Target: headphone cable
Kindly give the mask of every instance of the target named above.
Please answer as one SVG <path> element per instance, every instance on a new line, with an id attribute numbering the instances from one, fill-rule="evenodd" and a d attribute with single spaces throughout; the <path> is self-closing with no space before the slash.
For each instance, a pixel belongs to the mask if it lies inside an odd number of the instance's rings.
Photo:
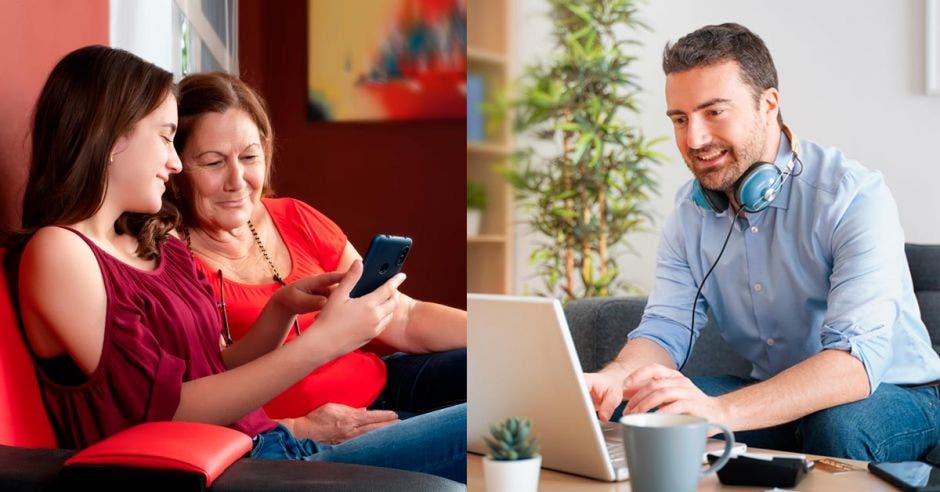
<path id="1" fill-rule="evenodd" d="M 731 220 L 731 224 L 721 249 L 718 256 L 709 269 L 700 284 L 695 295 L 693 303 L 692 316 L 691 324 L 689 329 L 690 333 L 690 338 L 685 357 L 678 369 L 680 373 L 688 361 L 690 356 L 692 347 L 694 340 L 694 325 L 697 301 L 705 282 L 716 266 L 723 254 L 733 231 L 735 223 L 735 219 L 740 212 L 730 213 Z"/>

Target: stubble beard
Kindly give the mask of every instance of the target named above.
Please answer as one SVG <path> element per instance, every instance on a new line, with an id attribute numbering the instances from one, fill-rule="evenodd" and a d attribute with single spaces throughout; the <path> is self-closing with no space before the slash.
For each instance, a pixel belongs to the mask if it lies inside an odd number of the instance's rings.
<path id="1" fill-rule="evenodd" d="M 719 144 L 706 146 L 700 149 L 690 150 L 683 156 L 689 169 L 704 188 L 713 191 L 728 193 L 733 191 L 733 186 L 749 167 L 761 159 L 766 138 L 766 124 L 756 117 L 752 125 L 746 142 L 740 147 Z M 716 148 L 728 150 L 733 160 L 719 169 L 707 172 L 697 172 L 693 164 L 695 154 L 708 153 Z"/>

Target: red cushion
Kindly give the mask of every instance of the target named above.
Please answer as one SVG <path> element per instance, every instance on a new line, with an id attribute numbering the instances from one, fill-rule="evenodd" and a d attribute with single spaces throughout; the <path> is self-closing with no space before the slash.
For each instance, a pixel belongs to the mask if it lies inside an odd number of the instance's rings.
<path id="1" fill-rule="evenodd" d="M 121 431 L 78 452 L 66 461 L 66 465 L 112 465 L 147 468 L 172 469 L 204 474 L 207 487 L 234 462 L 250 451 L 253 442 L 248 436 L 230 428 L 201 423 L 187 422 L 147 422 Z"/>
<path id="2" fill-rule="evenodd" d="M 12 307 L 5 275 L 0 278 L 0 349 L 0 444 L 23 447 L 34 447 L 53 448 L 57 447 L 55 438 L 41 399 L 34 369 L 18 327 Z M 0 248 L 0 274 L 3 274 L 3 259 L 6 252 Z"/>

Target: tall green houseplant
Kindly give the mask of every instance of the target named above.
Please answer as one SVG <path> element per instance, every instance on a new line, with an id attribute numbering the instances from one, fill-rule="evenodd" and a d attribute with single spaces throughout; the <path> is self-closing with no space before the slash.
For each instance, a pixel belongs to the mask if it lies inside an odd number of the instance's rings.
<path id="1" fill-rule="evenodd" d="M 618 267 L 612 256 L 619 248 L 630 249 L 624 237 L 646 229 L 653 219 L 647 208 L 650 195 L 658 191 L 651 169 L 666 159 L 651 148 L 666 138 L 647 139 L 628 119 L 639 113 L 637 97 L 641 89 L 629 68 L 637 59 L 629 52 L 640 44 L 637 39 L 623 37 L 648 28 L 637 18 L 637 0 L 550 0 L 555 48 L 547 62 L 528 66 L 508 104 L 517 134 L 534 138 L 534 144 L 517 152 L 504 173 L 515 192 L 517 202 L 527 211 L 529 224 L 542 238 L 531 257 L 550 295 L 561 294 L 566 300 L 582 297 L 605 296 L 628 286 L 617 283 Z M 550 155 L 544 155 L 544 148 L 555 149 Z"/>

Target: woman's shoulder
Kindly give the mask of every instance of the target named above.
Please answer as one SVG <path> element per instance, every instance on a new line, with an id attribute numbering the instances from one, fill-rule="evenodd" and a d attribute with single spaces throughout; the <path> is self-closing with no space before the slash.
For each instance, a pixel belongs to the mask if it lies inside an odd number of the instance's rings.
<path id="1" fill-rule="evenodd" d="M 291 197 L 263 198 L 262 199 L 264 205 L 270 214 L 285 215 L 305 215 L 324 216 L 321 212 L 305 202 Z"/>
<path id="2" fill-rule="evenodd" d="M 73 272 L 86 273 L 90 266 L 97 270 L 97 263 L 91 244 L 82 236 L 74 230 L 56 226 L 46 226 L 36 231 L 25 245 L 20 259 L 21 269 L 25 268 L 30 270 L 43 271 L 49 269 L 60 272 L 63 276 Z"/>
<path id="3" fill-rule="evenodd" d="M 344 249 L 347 239 L 345 234 L 337 224 L 325 215 L 303 201 L 291 198 L 279 198 L 275 199 L 265 199 L 264 203 L 274 223 L 288 247 L 303 246 L 293 250 L 304 249 L 327 271 L 332 271 L 338 263 L 338 259 Z"/>
<path id="4" fill-rule="evenodd" d="M 53 226 L 38 229 L 26 244 L 19 259 L 19 285 L 24 288 L 24 296 L 32 294 L 41 297 L 63 298 L 49 294 L 68 292 L 67 298 L 80 303 L 81 299 L 96 300 L 104 293 L 104 282 L 100 266 L 91 242 L 74 230 Z"/>
<path id="5" fill-rule="evenodd" d="M 272 219 L 279 228 L 283 230 L 285 225 L 291 225 L 302 230 L 305 235 L 315 231 L 319 231 L 319 234 L 340 235 L 345 238 L 340 227 L 323 213 L 303 201 L 292 198 L 266 198 L 263 203 Z"/>
<path id="6" fill-rule="evenodd" d="M 57 227 L 45 227 L 35 232 L 25 246 L 19 261 L 18 283 L 21 307 L 27 332 L 33 334 L 40 343 L 37 352 L 45 356 L 50 356 L 64 348 L 79 362 L 83 369 L 90 370 L 96 367 L 101 351 L 107 298 L 103 277 L 91 244 L 75 231 Z M 56 333 L 54 337 L 57 341 L 50 342 L 52 335 L 37 326 L 47 326 L 46 330 Z"/>

